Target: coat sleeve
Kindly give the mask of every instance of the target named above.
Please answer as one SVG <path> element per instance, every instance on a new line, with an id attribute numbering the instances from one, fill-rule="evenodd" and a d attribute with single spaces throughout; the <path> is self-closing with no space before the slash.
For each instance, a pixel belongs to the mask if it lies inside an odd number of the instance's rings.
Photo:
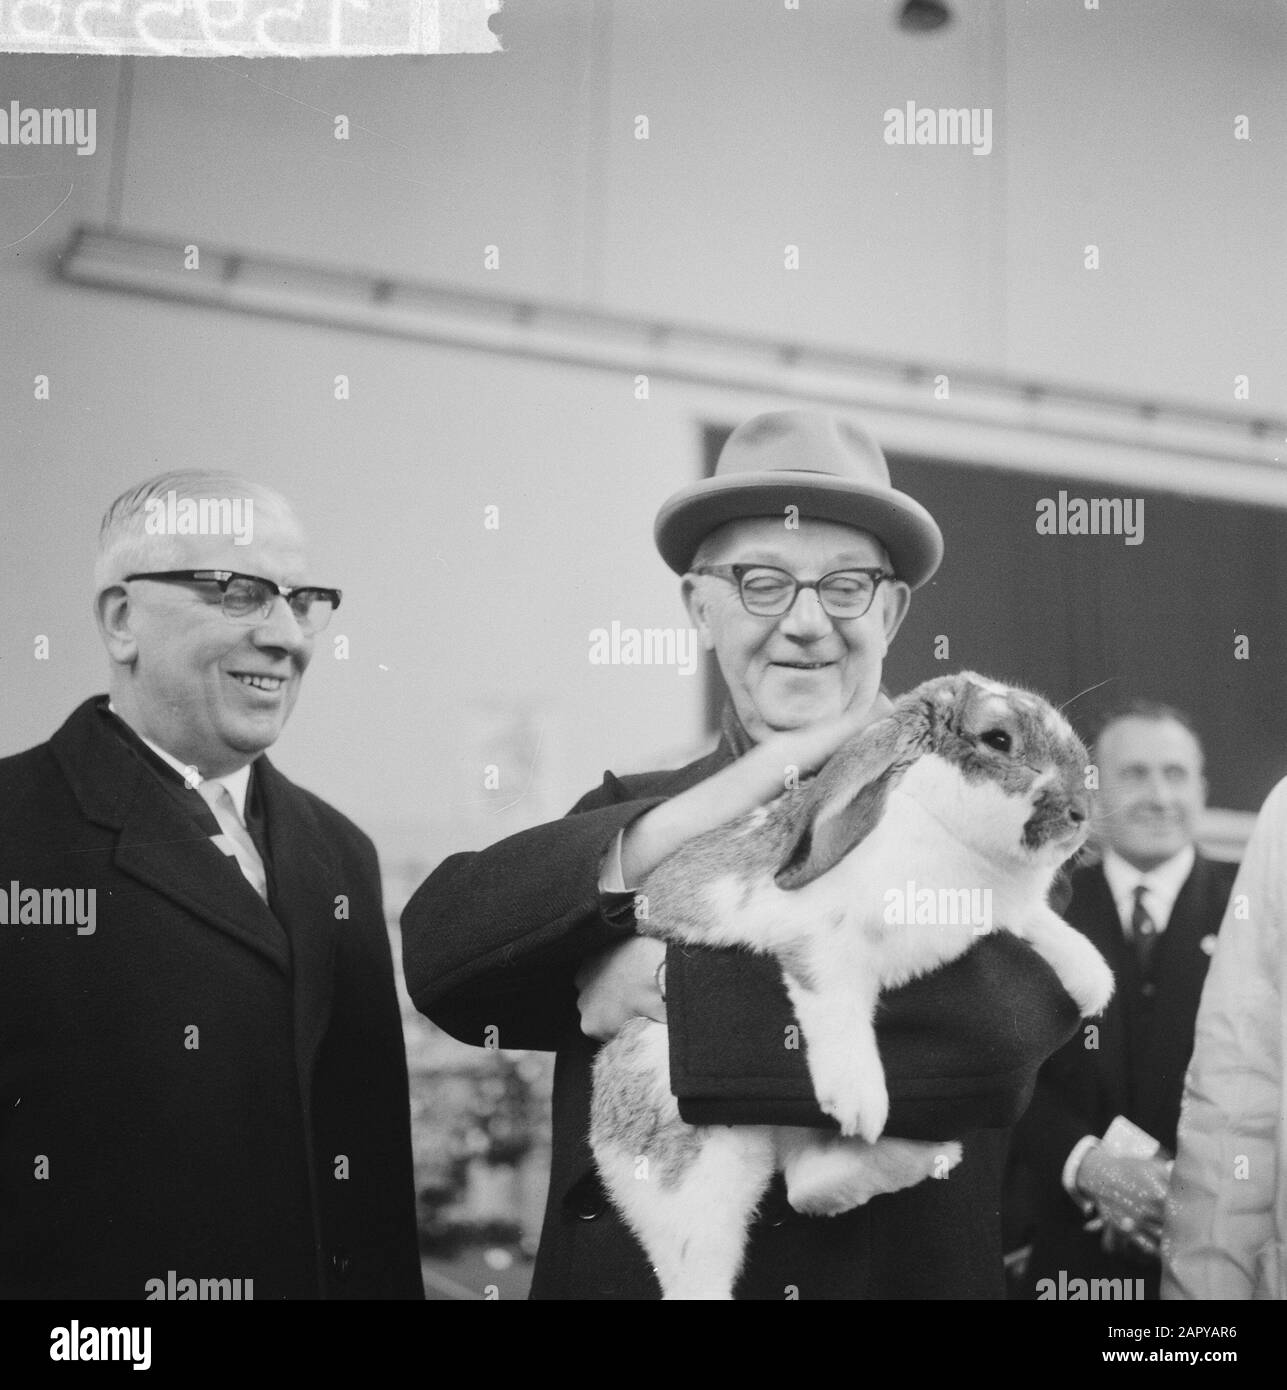
<path id="1" fill-rule="evenodd" d="M 1277 1152 L 1283 1100 L 1282 1049 L 1283 1034 L 1282 955 L 1287 860 L 1283 848 L 1287 827 L 1287 780 L 1272 791 L 1254 828 L 1221 928 L 1197 1015 L 1195 1049 L 1186 1077 L 1176 1162 L 1169 1191 L 1164 1231 L 1162 1297 L 1170 1299 L 1242 1299 L 1287 1296 L 1283 1247 L 1274 1214 L 1282 1153 Z"/>
<path id="2" fill-rule="evenodd" d="M 1038 1066 L 1069 1037 L 1077 1022 L 1077 1009 L 1050 968 L 1031 947 L 1005 931 L 985 935 L 962 957 L 881 996 L 875 1020 L 877 1041 L 891 1103 L 886 1133 L 907 1139 L 942 1140 L 968 1131 L 1013 1126 L 1029 1102 Z M 670 947 L 667 968 L 671 1078 L 682 1118 L 691 1124 L 773 1124 L 835 1128 L 819 1109 L 810 1079 L 802 1040 L 776 962 L 744 952 Z"/>
<path id="3" fill-rule="evenodd" d="M 480 852 L 453 855 L 416 892 L 402 915 L 404 964 L 409 993 L 419 1009 L 453 1036 L 472 1045 L 559 1051 L 589 1045 L 581 1031 L 574 977 L 583 958 L 634 933 L 633 895 L 603 895 L 598 887 L 604 855 L 622 829 L 664 799 L 610 776 L 565 818 L 512 836 Z M 962 1130 L 1008 1126 L 1023 1112 L 1039 1064 L 1070 1035 L 1077 1012 L 1050 969 L 1030 948 L 1005 933 L 992 933 L 960 960 L 893 993 L 883 1000 L 877 1027 L 892 1103 L 889 1132 L 913 1138 L 942 1139 Z M 672 948 L 666 965 L 672 1082 L 684 1120 L 694 1123 L 831 1125 L 817 1106 L 791 1007 L 775 961 L 736 950 Z"/>
<path id="4" fill-rule="evenodd" d="M 608 774 L 603 785 L 582 799 L 564 819 L 515 834 L 481 851 L 451 855 L 421 885 L 402 914 L 404 968 L 410 996 L 423 1014 L 459 1040 L 478 1046 L 557 1051 L 576 1042 L 583 1044 L 574 977 L 583 958 L 634 933 L 631 895 L 600 895 L 598 885 L 603 857 L 621 830 L 664 798 L 630 798 L 623 784 Z"/>
<path id="5" fill-rule="evenodd" d="M 1024 1161 L 1047 1197 L 1063 1191 L 1063 1172 L 1073 1148 L 1086 1136 L 1100 1137 L 1100 1126 L 1092 1113 L 1077 1102 L 1077 1071 L 1083 1060 L 1081 1054 L 1086 1043 L 1081 1026 L 1073 1038 L 1043 1066 L 1037 1076 L 1031 1105 L 1016 1125 L 1012 1151 Z"/>

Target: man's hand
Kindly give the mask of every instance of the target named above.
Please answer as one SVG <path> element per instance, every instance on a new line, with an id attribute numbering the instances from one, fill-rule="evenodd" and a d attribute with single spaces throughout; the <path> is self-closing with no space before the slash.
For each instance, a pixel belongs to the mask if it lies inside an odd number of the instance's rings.
<path id="1" fill-rule="evenodd" d="M 639 886 L 648 873 L 689 839 L 734 819 L 777 797 L 787 788 L 790 768 L 801 778 L 819 768 L 848 738 L 887 713 L 893 705 L 885 696 L 879 696 L 872 706 L 860 713 L 850 712 L 808 727 L 774 735 L 703 782 L 650 810 L 629 826 L 623 835 L 621 860 L 625 884 L 632 888 Z"/>
<path id="2" fill-rule="evenodd" d="M 880 695 L 871 707 L 858 713 L 852 711 L 806 728 L 774 735 L 702 783 L 652 809 L 627 828 L 622 837 L 621 866 L 625 886 L 636 888 L 658 864 L 695 836 L 738 817 L 775 798 L 787 788 L 789 769 L 801 778 L 815 771 L 851 736 L 890 711 L 892 702 Z M 665 1023 L 666 1010 L 656 979 L 657 969 L 665 957 L 665 943 L 651 938 L 634 938 L 588 958 L 576 975 L 582 1032 L 601 1041 L 614 1037 L 630 1018 L 641 1016 Z"/>
<path id="3" fill-rule="evenodd" d="M 642 1016 L 661 1023 L 666 1023 L 666 1009 L 656 978 L 659 965 L 665 960 L 666 944 L 654 938 L 634 937 L 589 957 L 582 965 L 574 978 L 579 991 L 578 1000 L 582 1032 L 599 1041 L 609 1041 L 632 1018 Z"/>
<path id="4" fill-rule="evenodd" d="M 1170 1162 L 1159 1155 L 1149 1158 L 1116 1156 L 1098 1147 L 1089 1150 L 1078 1167 L 1076 1181 L 1077 1189 L 1095 1203 L 1098 1217 L 1102 1222 L 1104 1250 L 1119 1252 L 1131 1246 L 1155 1258 L 1158 1254 L 1163 1224 L 1164 1204 L 1170 1176 Z"/>

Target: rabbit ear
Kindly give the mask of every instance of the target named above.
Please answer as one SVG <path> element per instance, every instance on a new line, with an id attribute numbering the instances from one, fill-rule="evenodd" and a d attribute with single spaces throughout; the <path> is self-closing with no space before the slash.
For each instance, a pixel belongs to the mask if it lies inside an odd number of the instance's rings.
<path id="1" fill-rule="evenodd" d="M 882 816 L 887 793 L 922 749 L 929 728 L 928 705 L 918 702 L 910 707 L 900 707 L 892 714 L 863 730 L 829 759 L 800 808 L 791 840 L 774 880 L 784 890 L 799 889 L 827 872 L 868 835 Z"/>

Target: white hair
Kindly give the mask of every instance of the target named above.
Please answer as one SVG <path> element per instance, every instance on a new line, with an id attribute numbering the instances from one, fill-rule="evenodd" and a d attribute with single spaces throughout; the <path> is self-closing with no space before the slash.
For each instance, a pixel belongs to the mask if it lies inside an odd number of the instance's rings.
<path id="1" fill-rule="evenodd" d="M 165 502 L 171 492 L 177 500 L 249 498 L 263 511 L 298 525 L 289 502 L 277 491 L 232 472 L 206 469 L 163 472 L 125 491 L 110 504 L 102 519 L 94 572 L 96 593 L 121 581 L 128 572 L 156 571 L 179 567 L 183 557 L 183 536 L 151 532 L 145 526 L 151 509 L 148 503 Z"/>

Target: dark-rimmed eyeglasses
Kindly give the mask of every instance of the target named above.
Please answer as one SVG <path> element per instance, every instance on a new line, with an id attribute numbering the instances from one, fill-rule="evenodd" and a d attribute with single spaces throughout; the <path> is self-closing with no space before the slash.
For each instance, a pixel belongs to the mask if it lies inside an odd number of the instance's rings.
<path id="1" fill-rule="evenodd" d="M 324 629 L 341 602 L 341 590 L 314 586 L 281 586 L 266 578 L 224 570 L 177 570 L 161 572 L 136 573 L 125 576 L 125 582 L 140 580 L 217 585 L 221 594 L 221 609 L 226 618 L 235 623 L 254 623 L 267 619 L 277 597 L 284 598 L 302 631 L 311 634 Z"/>
<path id="2" fill-rule="evenodd" d="M 743 607 L 754 616 L 771 617 L 784 615 L 792 609 L 801 589 L 814 589 L 823 610 L 829 617 L 844 620 L 860 618 L 870 609 L 880 582 L 896 577 L 878 568 L 848 568 L 831 572 L 814 581 L 802 581 L 783 569 L 765 565 L 733 564 L 695 568 L 692 573 L 717 577 L 736 584 Z"/>

